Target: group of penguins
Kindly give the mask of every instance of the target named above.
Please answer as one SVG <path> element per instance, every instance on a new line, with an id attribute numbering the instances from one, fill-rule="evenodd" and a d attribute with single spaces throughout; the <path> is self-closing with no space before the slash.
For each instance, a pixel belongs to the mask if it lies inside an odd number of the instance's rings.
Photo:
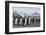
<path id="1" fill-rule="evenodd" d="M 22 18 L 18 19 L 20 18 L 15 18 L 13 19 L 13 23 L 19 25 L 26 25 L 35 24 L 36 21 L 40 21 L 40 19 L 37 19 L 29 17 L 27 18 Z"/>

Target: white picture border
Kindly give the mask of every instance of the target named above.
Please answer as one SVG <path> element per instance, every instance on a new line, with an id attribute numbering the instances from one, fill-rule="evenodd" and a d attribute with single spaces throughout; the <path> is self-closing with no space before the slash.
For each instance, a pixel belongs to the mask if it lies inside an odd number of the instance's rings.
<path id="1" fill-rule="evenodd" d="M 43 5 L 39 5 L 29 4 L 25 4 L 13 3 L 9 3 L 9 32 L 17 32 L 28 31 L 34 31 L 43 30 Z M 40 9 L 40 27 L 30 27 L 18 28 L 13 28 L 13 13 L 12 8 L 13 6 L 18 7 L 39 7 Z"/>

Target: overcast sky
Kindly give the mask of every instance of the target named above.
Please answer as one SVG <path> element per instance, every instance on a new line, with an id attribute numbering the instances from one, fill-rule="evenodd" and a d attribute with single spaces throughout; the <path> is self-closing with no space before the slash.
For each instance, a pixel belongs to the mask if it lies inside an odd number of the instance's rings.
<path id="1" fill-rule="evenodd" d="M 14 13 L 16 10 L 18 14 L 24 17 L 24 13 L 25 13 L 29 16 L 30 14 L 30 16 L 34 13 L 36 12 L 40 14 L 40 8 L 32 7 L 14 7 L 13 9 Z"/>

